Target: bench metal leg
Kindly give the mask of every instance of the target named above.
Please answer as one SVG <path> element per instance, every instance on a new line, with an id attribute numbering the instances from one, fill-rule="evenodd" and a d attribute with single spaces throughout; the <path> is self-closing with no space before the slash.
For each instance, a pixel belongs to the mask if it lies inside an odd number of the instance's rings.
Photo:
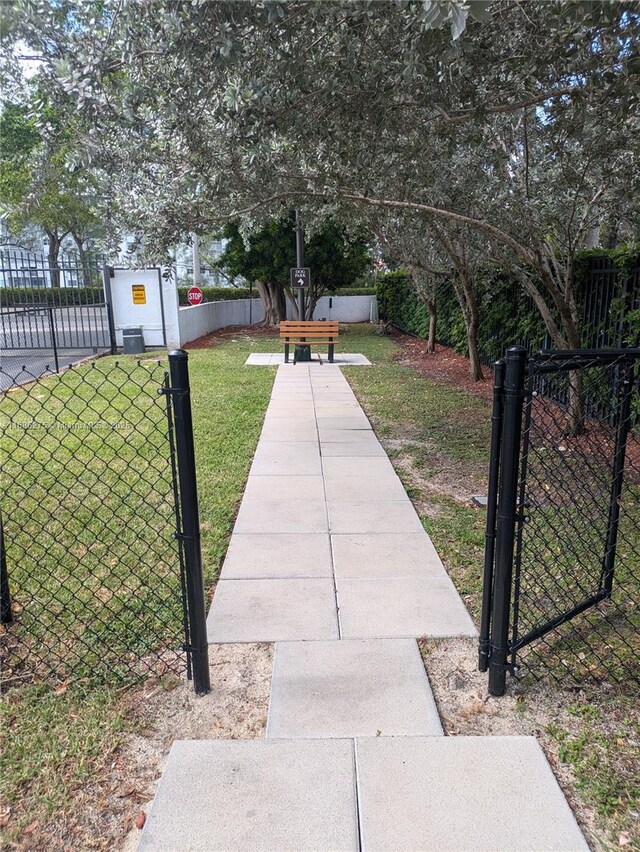
<path id="1" fill-rule="evenodd" d="M 334 363 L 334 343 L 329 343 L 328 346 L 328 357 L 329 363 Z"/>
<path id="2" fill-rule="evenodd" d="M 285 363 L 289 364 L 289 343 L 285 341 L 284 351 L 285 349 Z"/>

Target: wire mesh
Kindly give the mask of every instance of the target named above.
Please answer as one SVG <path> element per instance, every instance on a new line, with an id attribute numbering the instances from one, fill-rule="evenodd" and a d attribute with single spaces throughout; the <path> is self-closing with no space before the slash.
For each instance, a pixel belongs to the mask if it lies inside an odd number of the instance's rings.
<path id="1" fill-rule="evenodd" d="M 111 349 L 109 318 L 102 282 L 102 271 L 97 260 L 87 260 L 81 265 L 67 258 L 60 258 L 55 267 L 48 264 L 39 256 L 19 248 L 0 250 L 0 368 L 4 371 L 0 391 L 10 386 L 9 375 L 14 382 L 19 381 L 19 372 L 24 368 L 24 381 L 30 381 L 30 377 L 58 370 L 82 359 Z"/>
<path id="2" fill-rule="evenodd" d="M 2 679 L 5 686 L 39 678 L 79 677 L 113 681 L 183 669 L 184 636 L 180 549 L 175 537 L 176 517 L 169 396 L 158 393 L 169 381 L 163 361 L 104 358 L 54 374 L 33 375 L 27 384 L 22 370 L 17 383 L 0 370 L 8 389 L 0 394 L 1 510 L 7 574 L 13 622 L 1 625 Z"/>
<path id="3" fill-rule="evenodd" d="M 529 398 L 525 405 L 519 502 L 521 513 L 518 527 L 513 596 L 512 662 L 536 677 L 548 672 L 560 679 L 621 683 L 634 692 L 640 688 L 640 401 L 638 359 L 618 349 L 618 355 L 594 352 L 561 360 L 552 353 L 542 354 L 529 361 Z"/>

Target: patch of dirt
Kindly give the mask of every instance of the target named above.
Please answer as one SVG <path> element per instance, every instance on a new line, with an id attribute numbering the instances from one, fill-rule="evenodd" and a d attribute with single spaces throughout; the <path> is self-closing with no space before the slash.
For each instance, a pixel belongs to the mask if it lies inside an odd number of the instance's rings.
<path id="1" fill-rule="evenodd" d="M 273 647 L 268 644 L 231 644 L 209 646 L 211 683 L 211 693 L 203 697 L 196 696 L 191 682 L 173 675 L 166 676 L 159 680 L 147 680 L 143 686 L 123 691 L 121 713 L 133 721 L 136 733 L 128 735 L 123 745 L 115 749 L 90 780 L 75 791 L 71 808 L 24 832 L 19 842 L 0 848 L 31 852 L 91 852 L 97 850 L 135 852 L 143 825 L 172 744 L 175 739 L 262 738 L 266 724 L 272 665 Z"/>
<path id="2" fill-rule="evenodd" d="M 421 449 L 427 449 L 429 453 L 429 468 L 427 473 L 418 472 L 409 448 L 416 445 L 416 441 L 403 439 L 378 438 L 389 455 L 405 486 L 413 490 L 412 499 L 420 513 L 433 515 L 436 508 L 425 501 L 421 495 L 447 496 L 459 502 L 469 503 L 474 495 L 485 495 L 487 488 L 486 480 L 475 475 L 462 463 L 457 463 L 444 454 L 439 453 L 422 442 Z"/>
<path id="3" fill-rule="evenodd" d="M 420 646 L 425 666 L 434 694 L 446 735 L 484 736 L 519 735 L 535 736 L 542 747 L 565 794 L 592 848 L 600 850 L 610 848 L 611 843 L 596 826 L 594 811 L 576 796 L 576 780 L 570 768 L 558 759 L 559 743 L 547 733 L 548 725 L 555 724 L 576 736 L 580 731 L 580 721 L 566 709 L 566 705 L 581 699 L 580 691 L 573 692 L 570 699 L 558 687 L 528 686 L 526 693 L 519 691 L 517 684 L 509 683 L 507 695 L 497 698 L 489 695 L 487 689 L 487 674 L 477 671 L 477 639 L 456 638 L 440 640 L 420 640 Z"/>
<path id="4" fill-rule="evenodd" d="M 439 383 L 463 389 L 486 400 L 492 400 L 492 370 L 483 366 L 484 380 L 476 383 L 470 378 L 468 358 L 447 347 L 438 345 L 434 353 L 428 353 L 426 340 L 412 337 L 393 328 L 390 335 L 401 348 L 395 359 L 401 364 L 412 367 L 415 371 L 424 377 Z"/>
<path id="5" fill-rule="evenodd" d="M 272 337 L 277 333 L 276 327 L 255 326 L 227 326 L 222 328 L 194 340 L 184 345 L 184 349 L 204 349 L 211 348 L 226 340 L 237 338 Z"/>
<path id="6" fill-rule="evenodd" d="M 167 692 L 159 685 L 148 684 L 138 695 L 145 730 L 141 734 L 131 737 L 121 752 L 123 761 L 136 776 L 135 786 L 142 796 L 130 810 L 126 826 L 130 831 L 120 848 L 124 852 L 135 852 L 141 831 L 135 824 L 140 811 L 147 812 L 166 762 L 173 741 L 177 739 L 251 739 L 263 737 L 266 724 L 272 667 L 273 647 L 268 644 L 226 644 L 209 646 L 211 682 L 211 691 L 207 696 L 199 697 L 194 694 L 192 684 L 182 679 L 173 691 Z"/>

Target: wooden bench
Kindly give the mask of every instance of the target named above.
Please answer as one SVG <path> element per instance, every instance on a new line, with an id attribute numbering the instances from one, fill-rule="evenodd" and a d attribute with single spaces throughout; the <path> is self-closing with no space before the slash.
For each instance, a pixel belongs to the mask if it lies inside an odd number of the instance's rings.
<path id="1" fill-rule="evenodd" d="M 289 363 L 289 349 L 291 344 L 328 343 L 328 359 L 331 364 L 334 360 L 334 347 L 339 334 L 339 321 L 306 321 L 292 320 L 280 322 L 280 340 L 284 342 L 285 352 L 285 363 Z"/>

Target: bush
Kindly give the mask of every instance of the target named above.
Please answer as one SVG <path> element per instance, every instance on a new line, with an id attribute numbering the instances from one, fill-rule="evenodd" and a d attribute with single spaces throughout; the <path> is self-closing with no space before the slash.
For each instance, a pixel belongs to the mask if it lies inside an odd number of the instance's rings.
<path id="1" fill-rule="evenodd" d="M 250 297 L 250 293 L 255 298 L 259 298 L 259 294 L 256 288 L 251 290 L 245 287 L 241 288 L 231 287 L 205 287 L 200 288 L 203 293 L 203 301 L 207 302 L 231 300 L 246 299 Z M 178 286 L 179 304 L 183 306 L 189 305 L 187 295 L 190 287 L 184 287 Z"/>
<path id="2" fill-rule="evenodd" d="M 576 294 L 582 314 L 582 343 L 584 347 L 619 346 L 621 339 L 633 339 L 634 313 L 631 308 L 633 285 L 639 275 L 637 247 L 624 247 L 613 250 L 599 249 L 577 254 L 575 265 Z M 510 274 L 496 267 L 487 266 L 480 272 L 476 283 L 479 318 L 478 343 L 482 361 L 488 365 L 503 356 L 506 347 L 518 343 L 534 350 L 551 345 L 544 323 L 533 301 Z M 407 332 L 426 338 L 428 331 L 428 311 L 413 290 L 407 271 L 401 270 L 378 276 L 376 288 L 380 318 Z M 466 334 L 462 313 L 455 293 L 450 283 L 444 278 L 438 285 L 436 297 L 437 317 L 436 339 L 440 344 L 448 346 L 463 354 L 468 354 Z"/>
<path id="3" fill-rule="evenodd" d="M 51 305 L 64 305 L 99 304 L 105 301 L 103 286 L 94 286 L 92 287 L 62 287 L 58 288 L 44 287 L 6 287 L 0 288 L 0 305 L 16 304 L 30 305 L 34 304 Z"/>

